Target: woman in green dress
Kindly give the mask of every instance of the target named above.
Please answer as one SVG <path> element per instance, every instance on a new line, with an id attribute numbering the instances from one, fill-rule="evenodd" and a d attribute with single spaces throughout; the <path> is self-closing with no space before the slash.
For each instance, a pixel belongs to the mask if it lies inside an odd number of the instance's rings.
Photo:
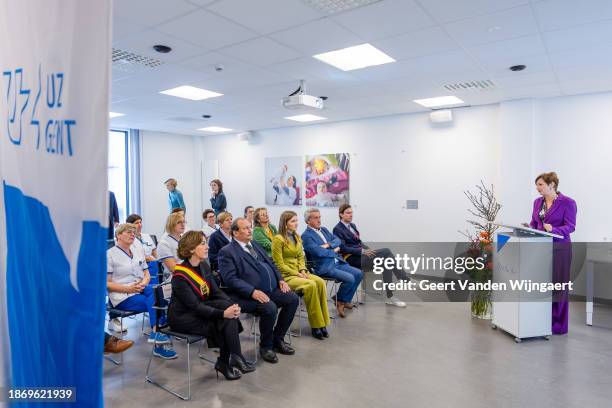
<path id="1" fill-rule="evenodd" d="M 308 272 L 305 265 L 305 256 L 300 236 L 297 231 L 298 225 L 298 218 L 296 213 L 292 211 L 286 211 L 281 214 L 279 225 L 279 234 L 274 236 L 272 240 L 272 257 L 283 278 L 293 291 L 303 293 L 305 303 L 313 337 L 322 340 L 329 336 L 326 326 L 330 323 L 329 313 L 327 303 L 326 283 L 322 278 Z"/>

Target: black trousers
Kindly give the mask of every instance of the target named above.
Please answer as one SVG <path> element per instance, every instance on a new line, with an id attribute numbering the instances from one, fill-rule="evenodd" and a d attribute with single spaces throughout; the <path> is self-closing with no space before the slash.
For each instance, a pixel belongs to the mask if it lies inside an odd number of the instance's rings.
<path id="1" fill-rule="evenodd" d="M 374 257 L 370 257 L 363 255 L 351 255 L 346 260 L 350 265 L 360 269 L 364 272 L 373 270 L 374 258 L 393 258 L 396 256 L 388 248 L 374 249 L 375 255 Z M 384 267 L 383 276 L 383 283 L 392 283 L 394 274 L 397 280 L 410 280 L 410 278 L 403 269 L 396 269 L 390 270 Z M 388 298 L 393 297 L 393 291 L 387 288 L 386 293 Z"/>
<path id="2" fill-rule="evenodd" d="M 208 344 L 210 348 L 220 347 L 220 359 L 228 363 L 231 354 L 242 355 L 239 334 L 242 330 L 242 326 L 239 319 L 215 319 L 207 320 L 193 313 L 186 313 L 179 316 L 169 314 L 169 321 L 171 329 L 178 332 L 205 336 Z M 233 303 L 222 299 L 211 300 L 206 303 L 210 306 L 224 310 Z"/>
<path id="3" fill-rule="evenodd" d="M 282 293 L 278 287 L 274 292 L 267 294 L 271 300 L 267 303 L 261 303 L 253 299 L 246 299 L 230 295 L 239 305 L 242 313 L 249 313 L 259 317 L 260 339 L 260 347 L 264 349 L 272 349 L 275 342 L 282 341 L 290 327 L 299 303 L 299 297 L 293 292 Z"/>

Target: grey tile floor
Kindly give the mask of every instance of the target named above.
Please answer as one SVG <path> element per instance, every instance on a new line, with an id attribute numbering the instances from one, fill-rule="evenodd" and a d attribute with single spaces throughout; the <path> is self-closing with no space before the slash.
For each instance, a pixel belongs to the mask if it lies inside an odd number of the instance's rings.
<path id="1" fill-rule="evenodd" d="M 369 303 L 347 313 L 348 317 L 337 322 L 331 329 L 331 338 L 323 341 L 312 338 L 304 321 L 304 336 L 292 339 L 297 352 L 295 356 L 280 356 L 280 363 L 273 365 L 260 361 L 256 372 L 245 375 L 238 381 L 217 380 L 212 365 L 197 358 L 196 349 L 192 349 L 193 373 L 193 401 L 183 401 L 144 381 L 144 374 L 151 347 L 140 334 L 140 319 L 129 321 L 128 338 L 137 340 L 135 346 L 125 353 L 123 367 L 104 361 L 104 391 L 106 407 L 263 407 L 267 408 L 400 407 L 488 407 L 573 407 L 606 408 L 612 406 L 612 308 L 597 305 L 593 328 L 585 326 L 584 303 L 571 303 L 570 335 L 555 336 L 549 341 L 536 339 L 516 344 L 510 336 L 490 328 L 490 322 L 471 319 L 467 303 L 409 303 L 407 308 L 400 309 L 379 303 Z M 154 374 L 186 392 L 184 344 L 175 343 L 179 359 L 171 361 L 154 360 Z M 247 357 L 252 356 L 253 343 L 247 332 L 250 326 L 246 323 L 242 345 Z"/>

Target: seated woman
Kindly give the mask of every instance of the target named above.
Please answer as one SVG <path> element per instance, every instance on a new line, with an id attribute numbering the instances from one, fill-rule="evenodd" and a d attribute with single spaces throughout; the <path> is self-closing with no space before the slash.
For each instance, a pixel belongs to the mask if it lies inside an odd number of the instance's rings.
<path id="1" fill-rule="evenodd" d="M 326 327 L 330 322 L 327 304 L 326 283 L 322 278 L 308 272 L 305 265 L 304 252 L 300 236 L 297 231 L 298 225 L 298 218 L 296 213 L 292 211 L 286 211 L 281 214 L 279 225 L 279 234 L 274 236 L 272 240 L 272 258 L 283 277 L 293 291 L 302 291 L 306 306 L 313 337 L 322 340 L 329 337 Z"/>
<path id="2" fill-rule="evenodd" d="M 159 260 L 163 262 L 164 268 L 164 275 L 165 279 L 171 275 L 178 260 L 177 253 L 178 243 L 185 230 L 185 221 L 183 216 L 179 213 L 173 213 L 168 216 L 165 228 L 165 233 L 159 242 L 157 250 L 159 256 Z"/>
<path id="3" fill-rule="evenodd" d="M 172 330 L 185 333 L 206 336 L 209 347 L 220 347 L 220 355 L 215 365 L 215 370 L 222 373 L 227 380 L 236 380 L 240 378 L 241 374 L 254 371 L 255 367 L 246 361 L 241 352 L 239 333 L 242 329 L 239 318 L 240 314 L 240 307 L 236 304 L 217 286 L 212 276 L 210 267 L 206 261 L 208 254 L 208 248 L 204 234 L 200 231 L 189 231 L 179 240 L 178 255 L 184 262 L 176 266 L 172 280 L 172 296 L 168 311 L 169 323 Z"/>
<path id="4" fill-rule="evenodd" d="M 277 230 L 275 226 L 269 222 L 269 216 L 266 208 L 257 208 L 254 213 L 254 223 L 255 227 L 253 231 L 253 235 L 252 239 L 261 245 L 266 251 L 269 257 L 272 253 L 272 237 L 277 234 Z"/>
<path id="5" fill-rule="evenodd" d="M 219 227 L 216 223 L 216 217 L 213 209 L 206 209 L 202 215 L 204 221 L 204 225 L 202 229 L 207 239 L 216 231 L 217 231 Z"/>
<path id="6" fill-rule="evenodd" d="M 157 253 L 155 244 L 152 238 L 149 234 L 142 233 L 142 217 L 137 214 L 130 214 L 126 219 L 126 223 L 134 224 L 137 227 L 136 236 L 133 246 L 144 252 L 145 259 L 148 263 L 157 260 Z"/>
<path id="7" fill-rule="evenodd" d="M 150 280 L 147 263 L 141 255 L 130 248 L 135 238 L 136 227 L 132 224 L 120 224 L 116 229 L 116 245 L 107 251 L 107 286 L 109 298 L 112 306 L 117 309 L 127 311 L 148 312 L 150 324 L 152 330 L 148 341 L 157 345 L 152 353 L 156 356 L 167 359 L 177 358 L 176 353 L 171 347 L 164 345 L 170 342 L 169 338 L 164 334 L 156 332 L 157 312 L 153 307 L 155 299 L 153 290 L 148 284 Z"/>
<path id="8" fill-rule="evenodd" d="M 219 251 L 232 240 L 231 227 L 233 219 L 232 214 L 228 212 L 222 212 L 217 216 L 219 229 L 212 234 L 211 235 L 208 240 L 209 244 L 209 250 L 208 254 L 211 267 L 213 271 L 218 271 L 218 264 L 217 259 Z"/>

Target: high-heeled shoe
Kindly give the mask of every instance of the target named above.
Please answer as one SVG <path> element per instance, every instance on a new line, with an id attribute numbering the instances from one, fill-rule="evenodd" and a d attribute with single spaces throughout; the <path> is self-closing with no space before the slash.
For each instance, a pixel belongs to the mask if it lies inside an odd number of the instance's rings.
<path id="1" fill-rule="evenodd" d="M 214 368 L 216 372 L 217 378 L 218 380 L 219 376 L 219 372 L 228 380 L 237 380 L 241 378 L 241 373 L 230 366 L 219 358 L 215 364 Z"/>
<path id="2" fill-rule="evenodd" d="M 249 362 L 241 355 L 232 354 L 230 358 L 230 366 L 238 370 L 244 374 L 252 372 L 256 370 L 255 366 Z"/>
<path id="3" fill-rule="evenodd" d="M 318 339 L 323 341 L 324 337 L 320 329 L 318 328 L 312 328 L 311 331 L 313 337 Z"/>

